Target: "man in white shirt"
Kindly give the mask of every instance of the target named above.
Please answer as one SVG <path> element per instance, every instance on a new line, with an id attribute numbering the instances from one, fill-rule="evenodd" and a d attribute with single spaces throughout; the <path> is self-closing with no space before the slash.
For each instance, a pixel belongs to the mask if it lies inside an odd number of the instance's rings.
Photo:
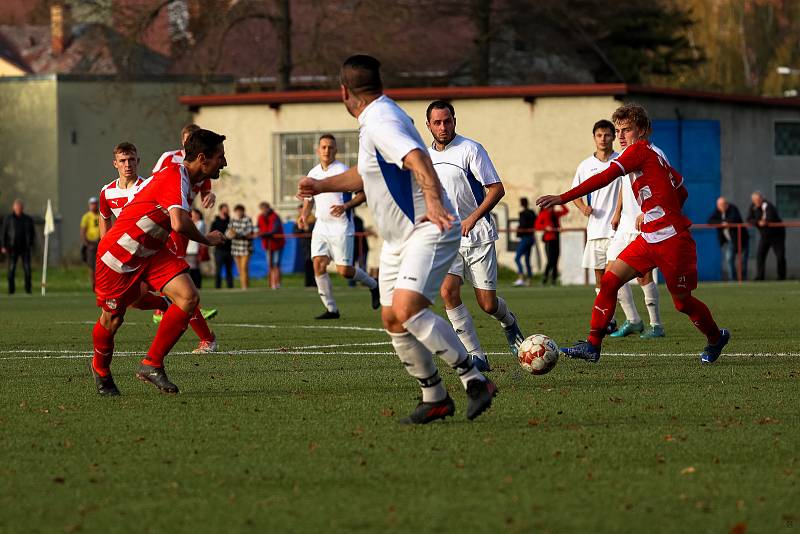
<path id="1" fill-rule="evenodd" d="M 340 74 L 342 99 L 349 113 L 360 121 L 358 167 L 322 180 L 306 177 L 298 183 L 299 196 L 304 198 L 326 192 L 363 190 L 383 241 L 380 263 L 380 289 L 383 324 L 392 339 L 392 343 L 407 372 L 417 379 L 422 390 L 422 400 L 410 415 L 400 422 L 407 424 L 423 424 L 453 415 L 455 406 L 440 378 L 433 357 L 434 353 L 456 370 L 467 393 L 468 402 L 466 417 L 472 420 L 488 409 L 497 390 L 496 386 L 478 370 L 458 337 L 448 323 L 429 309 L 458 250 L 461 225 L 442 188 L 424 144 L 411 119 L 396 103 L 384 95 L 379 61 L 371 56 L 357 55 L 346 59 Z"/>
<path id="2" fill-rule="evenodd" d="M 519 345 L 524 339 L 515 317 L 502 298 L 497 298 L 497 262 L 494 242 L 499 238 L 490 212 L 505 194 L 503 185 L 485 149 L 479 143 L 457 134 L 455 111 L 450 103 L 438 100 L 431 103 L 426 110 L 426 124 L 434 139 L 428 150 L 438 176 L 461 221 L 461 241 L 459 251 L 445 278 L 440 291 L 448 317 L 459 337 L 481 371 L 490 371 L 488 359 L 479 342 L 471 314 L 461 300 L 461 286 L 466 278 L 473 286 L 477 301 L 482 310 L 499 321 L 505 334 L 512 355 L 516 356 Z"/>
<path id="3" fill-rule="evenodd" d="M 332 290 L 332 284 L 326 269 L 333 259 L 337 272 L 343 277 L 363 283 L 370 289 L 372 296 L 372 307 L 377 310 L 380 306 L 380 297 L 377 281 L 359 267 L 354 267 L 354 232 L 353 209 L 363 203 L 366 198 L 364 192 L 360 191 L 354 195 L 350 192 L 338 192 L 322 193 L 311 199 L 305 199 L 300 219 L 301 225 L 305 226 L 313 203 L 315 210 L 315 224 L 312 232 L 311 251 L 316 282 L 321 300 L 326 309 L 324 313 L 315 318 L 320 320 L 338 319 L 340 315 Z M 336 159 L 337 149 L 335 136 L 328 134 L 323 134 L 318 141 L 317 153 L 320 163 L 308 172 L 309 177 L 319 180 L 345 172 L 349 167 Z"/>
<path id="4" fill-rule="evenodd" d="M 588 219 L 586 231 L 586 243 L 582 261 L 582 268 L 595 270 L 595 294 L 600 292 L 600 281 L 608 264 L 607 250 L 614 233 L 611 222 L 615 209 L 620 187 L 620 181 L 615 181 L 607 186 L 588 195 L 585 200 L 579 197 L 573 203 Z M 592 155 L 579 164 L 571 187 L 574 188 L 589 178 L 607 169 L 611 162 L 618 154 L 613 150 L 614 126 L 609 120 L 600 120 L 593 125 L 593 140 L 597 149 Z M 610 327 L 613 332 L 616 328 L 613 320 Z"/>

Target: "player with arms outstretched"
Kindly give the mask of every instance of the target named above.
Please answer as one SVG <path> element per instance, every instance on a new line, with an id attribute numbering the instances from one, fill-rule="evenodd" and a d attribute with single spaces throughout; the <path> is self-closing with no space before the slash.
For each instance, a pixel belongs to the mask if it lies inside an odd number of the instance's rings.
<path id="1" fill-rule="evenodd" d="M 714 363 L 731 337 L 728 329 L 719 329 L 706 305 L 691 294 L 697 286 L 697 258 L 696 245 L 689 231 L 692 222 L 682 213 L 682 206 L 688 196 L 682 176 L 652 149 L 646 138 L 651 128 L 650 120 L 643 106 L 629 103 L 618 108 L 612 116 L 618 138 L 624 138 L 627 146 L 608 168 L 561 195 L 547 195 L 539 198 L 536 203 L 542 208 L 563 204 L 607 185 L 620 176 L 629 175 L 635 195 L 643 213 L 638 222 L 641 233 L 619 256 L 602 277 L 600 291 L 594 303 L 588 340 L 578 342 L 572 347 L 561 349 L 568 356 L 596 363 L 600 358 L 602 340 L 615 309 L 618 291 L 625 283 L 657 267 L 663 275 L 677 310 L 689 316 L 690 320 L 707 338 L 707 345 L 700 356 L 702 363 Z"/>
<path id="2" fill-rule="evenodd" d="M 392 100 L 383 94 L 379 60 L 369 56 L 357 55 L 346 59 L 340 74 L 342 99 L 349 113 L 358 119 L 360 125 L 358 166 L 320 181 L 306 177 L 299 182 L 299 196 L 304 198 L 326 192 L 363 190 L 383 241 L 380 264 L 380 297 L 383 323 L 398 355 L 409 374 L 417 379 L 422 390 L 422 400 L 411 414 L 401 422 L 408 424 L 423 424 L 453 415 L 455 406 L 440 378 L 433 356 L 439 356 L 458 373 L 468 397 L 467 418 L 472 420 L 489 408 L 497 387 L 479 371 L 450 325 L 429 309 L 458 250 L 460 239 L 460 223 L 444 193 L 425 146 L 410 117 Z"/>
<path id="3" fill-rule="evenodd" d="M 456 119 L 454 107 L 449 102 L 435 101 L 428 105 L 426 113 L 426 124 L 434 139 L 428 150 L 438 176 L 461 221 L 462 236 L 458 253 L 445 278 L 440 291 L 447 315 L 460 339 L 481 371 L 490 371 L 488 359 L 480 344 L 471 314 L 461 300 L 461 287 L 465 279 L 472 283 L 478 304 L 483 311 L 496 319 L 501 325 L 512 355 L 517 356 L 518 347 L 524 339 L 515 316 L 508 308 L 505 301 L 497 296 L 497 262 L 494 242 L 499 238 L 490 212 L 505 194 L 504 187 L 487 152 L 479 143 L 456 133 Z"/>
<path id="4" fill-rule="evenodd" d="M 373 309 L 380 308 L 380 297 L 377 281 L 361 268 L 354 265 L 354 232 L 353 209 L 367 200 L 365 194 L 361 190 L 354 195 L 350 192 L 321 193 L 312 199 L 304 199 L 299 223 L 304 227 L 310 215 L 311 206 L 314 205 L 316 222 L 312 232 L 311 250 L 315 279 L 320 297 L 326 310 L 315 318 L 320 320 L 337 319 L 341 316 L 333 295 L 331 280 L 327 272 L 328 265 L 333 261 L 339 274 L 347 279 L 363 283 L 371 292 Z M 318 141 L 317 153 L 320 163 L 308 172 L 308 177 L 320 180 L 345 172 L 349 167 L 336 159 L 337 146 L 335 137 L 331 134 L 322 134 Z"/>
<path id="5" fill-rule="evenodd" d="M 167 249 L 170 231 L 174 230 L 195 241 L 211 246 L 221 244 L 225 238 L 217 231 L 202 236 L 191 219 L 189 199 L 192 185 L 219 177 L 219 171 L 226 165 L 223 142 L 225 137 L 206 130 L 197 130 L 187 140 L 185 161 L 180 165 L 168 166 L 144 181 L 135 197 L 122 211 L 114 226 L 102 238 L 98 248 L 96 295 L 101 314 L 93 330 L 94 355 L 91 366 L 98 392 L 103 395 L 119 395 L 110 368 L 114 345 L 114 334 L 121 327 L 127 307 L 156 308 L 149 302 L 165 300 L 141 289 L 143 284 L 150 290 L 161 292 L 171 300 L 149 349 L 136 374 L 139 379 L 152 384 L 164 393 L 178 393 L 178 388 L 167 377 L 163 364 L 164 358 L 185 331 L 199 304 L 199 295 L 189 275 L 187 263 Z"/>

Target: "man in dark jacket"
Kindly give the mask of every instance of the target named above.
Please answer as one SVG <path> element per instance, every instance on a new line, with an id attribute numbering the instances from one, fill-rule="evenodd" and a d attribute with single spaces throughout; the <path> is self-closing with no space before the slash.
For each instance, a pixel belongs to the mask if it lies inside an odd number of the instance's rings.
<path id="1" fill-rule="evenodd" d="M 717 228 L 718 239 L 728 270 L 728 280 L 737 280 L 737 252 L 741 253 L 741 275 L 743 280 L 747 280 L 747 267 L 749 251 L 749 234 L 747 227 Z M 708 220 L 708 224 L 718 224 L 727 225 L 744 223 L 740 213 L 736 206 L 728 202 L 724 197 L 719 197 L 717 201 L 715 210 Z"/>
<path id="2" fill-rule="evenodd" d="M 519 243 L 516 250 L 515 259 L 518 277 L 513 286 L 519 286 L 530 285 L 530 281 L 532 277 L 530 257 L 532 248 L 535 246 L 535 235 L 533 231 L 537 216 L 535 212 L 529 208 L 529 203 L 527 198 L 523 197 L 520 200 L 522 210 L 520 211 L 517 229 L 517 236 Z M 525 270 L 523 270 L 522 260 L 524 259 Z"/>
<path id="3" fill-rule="evenodd" d="M 233 286 L 233 276 L 232 272 L 233 266 L 233 258 L 231 252 L 231 241 L 227 238 L 222 244 L 214 247 L 214 256 L 216 269 L 215 286 L 217 289 L 221 288 L 222 276 L 222 269 L 225 268 L 226 285 L 230 290 Z M 223 203 L 219 205 L 219 212 L 211 224 L 211 231 L 218 231 L 225 235 L 230 221 L 229 208 L 227 204 Z"/>
<path id="4" fill-rule="evenodd" d="M 756 280 L 764 280 L 766 258 L 770 247 L 774 250 L 777 262 L 778 280 L 786 280 L 785 235 L 785 227 L 771 227 L 768 223 L 778 223 L 782 222 L 774 205 L 766 200 L 760 191 L 756 191 L 751 196 L 752 204 L 749 211 L 748 222 L 757 226 L 760 234 L 757 255 L 757 273 Z"/>
<path id="5" fill-rule="evenodd" d="M 21 257 L 23 265 L 25 290 L 29 295 L 32 291 L 31 272 L 31 254 L 34 243 L 34 223 L 32 218 L 24 212 L 24 203 L 18 199 L 13 202 L 12 213 L 4 217 L 2 228 L 2 252 L 8 255 L 8 294 L 15 294 L 15 278 L 17 262 Z"/>

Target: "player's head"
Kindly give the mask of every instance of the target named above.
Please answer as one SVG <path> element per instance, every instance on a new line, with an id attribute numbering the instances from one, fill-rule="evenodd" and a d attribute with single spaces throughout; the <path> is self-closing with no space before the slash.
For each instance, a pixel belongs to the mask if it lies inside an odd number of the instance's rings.
<path id="1" fill-rule="evenodd" d="M 727 211 L 729 204 L 726 198 L 724 197 L 719 197 L 717 200 L 716 205 L 718 210 L 723 213 Z"/>
<path id="2" fill-rule="evenodd" d="M 191 171 L 197 172 L 199 177 L 197 181 L 201 181 L 207 178 L 218 179 L 220 175 L 220 170 L 227 165 L 224 148 L 225 136 L 205 129 L 199 129 L 189 135 L 184 146 L 185 154 L 184 162 L 186 167 Z"/>
<path id="3" fill-rule="evenodd" d="M 622 148 L 629 146 L 642 139 L 646 139 L 651 130 L 651 122 L 647 113 L 644 107 L 635 103 L 626 103 L 618 108 L 612 116 L 612 122 L 614 123 L 616 136 Z"/>
<path id="4" fill-rule="evenodd" d="M 751 194 L 751 201 L 754 206 L 759 207 L 763 204 L 764 198 L 764 197 L 761 191 L 757 190 Z"/>
<path id="5" fill-rule="evenodd" d="M 24 210 L 24 204 L 22 200 L 20 199 L 15 199 L 12 206 L 12 210 L 14 214 L 18 216 L 22 214 Z"/>
<path id="6" fill-rule="evenodd" d="M 99 209 L 99 207 L 98 198 L 93 196 L 89 198 L 88 203 L 89 210 L 93 213 L 97 213 Z"/>
<path id="7" fill-rule="evenodd" d="M 197 124 L 192 123 L 183 127 L 181 131 L 181 146 L 185 146 L 187 140 L 190 135 L 195 132 L 201 129 Z"/>
<path id="8" fill-rule="evenodd" d="M 526 209 L 529 207 L 529 201 L 527 197 L 521 197 L 520 199 L 520 203 L 523 208 Z"/>
<path id="9" fill-rule="evenodd" d="M 117 170 L 120 178 L 131 180 L 136 178 L 139 161 L 138 151 L 135 145 L 129 142 L 122 142 L 115 146 L 113 152 L 114 159 L 113 164 Z"/>
<path id="10" fill-rule="evenodd" d="M 340 83 L 342 99 L 349 112 L 356 118 L 369 100 L 378 96 L 384 91 L 380 73 L 380 63 L 376 58 L 366 55 L 353 55 L 343 63 L 340 73 Z"/>
<path id="11" fill-rule="evenodd" d="M 613 151 L 613 142 L 615 138 L 615 128 L 613 123 L 603 118 L 595 123 L 592 130 L 594 142 L 598 151 L 607 152 Z"/>
<path id="12" fill-rule="evenodd" d="M 454 107 L 450 103 L 441 100 L 437 100 L 430 103 L 426 112 L 426 125 L 437 143 L 443 145 L 449 144 L 455 136 L 456 120 Z"/>
<path id="13" fill-rule="evenodd" d="M 334 161 L 338 152 L 336 139 L 332 134 L 326 133 L 319 137 L 318 146 L 316 150 L 320 163 L 327 167 L 329 165 Z"/>

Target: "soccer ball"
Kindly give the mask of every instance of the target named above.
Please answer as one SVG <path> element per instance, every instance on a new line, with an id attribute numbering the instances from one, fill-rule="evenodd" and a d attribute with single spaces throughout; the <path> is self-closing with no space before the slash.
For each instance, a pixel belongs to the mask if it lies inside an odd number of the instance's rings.
<path id="1" fill-rule="evenodd" d="M 552 339 L 545 335 L 541 334 L 534 334 L 525 339 L 521 344 L 518 351 L 518 357 L 520 365 L 527 371 L 535 375 L 542 375 L 547 373 L 553 369 L 558 361 L 559 353 L 559 349 L 556 343 Z"/>

